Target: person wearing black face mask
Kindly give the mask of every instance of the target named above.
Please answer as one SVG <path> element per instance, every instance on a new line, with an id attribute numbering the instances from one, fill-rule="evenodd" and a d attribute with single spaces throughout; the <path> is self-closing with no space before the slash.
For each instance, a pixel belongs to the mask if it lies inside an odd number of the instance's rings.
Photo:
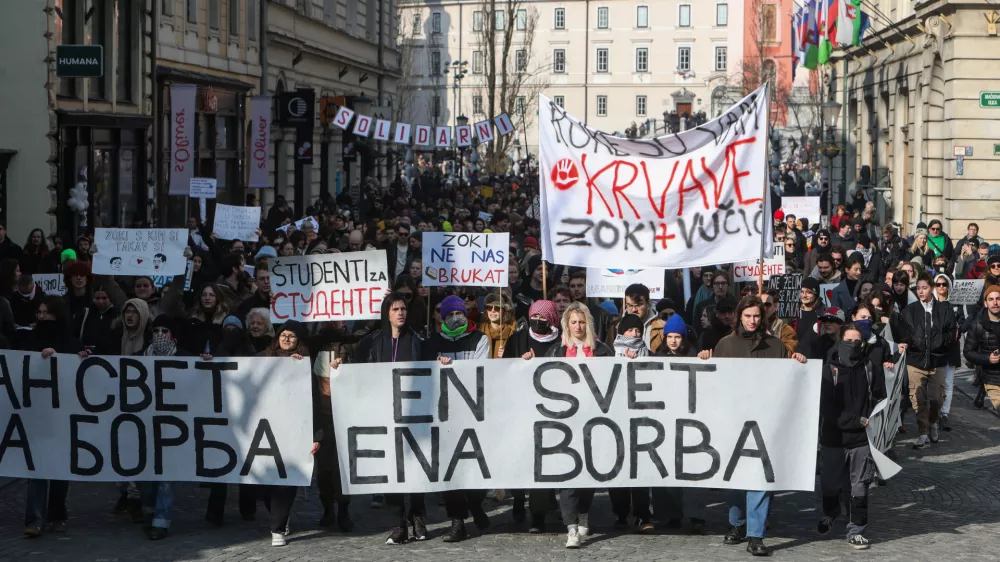
<path id="1" fill-rule="evenodd" d="M 840 329 L 840 337 L 823 368 L 820 405 L 821 417 L 820 436 L 822 469 L 821 482 L 823 516 L 816 529 L 822 535 L 829 533 L 840 510 L 840 493 L 849 492 L 851 496 L 848 512 L 847 539 L 849 545 L 858 550 L 869 548 L 869 542 L 863 535 L 867 524 L 868 504 L 868 487 L 873 476 L 871 454 L 866 432 L 869 417 L 877 402 L 886 396 L 883 365 L 872 361 L 867 355 L 867 345 L 863 338 L 862 328 L 850 322 Z M 841 489 L 842 484 L 849 481 L 850 490 Z"/>
<path id="2" fill-rule="evenodd" d="M 526 360 L 536 357 L 545 357 L 549 350 L 560 343 L 559 319 L 555 303 L 549 300 L 536 300 L 529 308 L 528 325 L 517 330 L 504 347 L 503 358 L 522 358 Z M 531 514 L 530 533 L 545 533 L 545 520 L 552 494 L 547 490 L 532 489 L 528 504 Z M 525 516 L 525 490 L 513 490 L 514 501 L 512 511 L 513 518 L 518 523 L 524 522 Z"/>

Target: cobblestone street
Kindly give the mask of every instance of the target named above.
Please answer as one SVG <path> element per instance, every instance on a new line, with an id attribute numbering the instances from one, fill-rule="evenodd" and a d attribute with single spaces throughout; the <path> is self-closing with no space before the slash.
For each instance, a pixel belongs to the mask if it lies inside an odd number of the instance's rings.
<path id="1" fill-rule="evenodd" d="M 501 504 L 486 500 L 494 526 L 481 536 L 469 522 L 472 539 L 456 545 L 441 542 L 446 527 L 444 510 L 434 496 L 428 502 L 432 539 L 426 542 L 393 547 L 382 544 L 393 521 L 384 509 L 370 509 L 368 497 L 358 497 L 352 510 L 358 527 L 352 534 L 316 530 L 321 512 L 315 488 L 298 497 L 292 520 L 293 533 L 286 548 L 270 548 L 264 507 L 259 505 L 256 523 L 241 521 L 232 490 L 224 528 L 212 528 L 203 519 L 208 490 L 186 483 L 177 488 L 177 506 L 170 538 L 155 543 L 146 539 L 139 526 L 111 513 L 118 492 L 113 484 L 71 484 L 69 532 L 32 539 L 22 538 L 24 484 L 14 480 L 0 490 L 2 533 L 0 540 L 0 560 L 72 561 L 247 560 L 618 560 L 750 560 L 743 547 L 723 546 L 721 538 L 726 529 L 725 494 L 710 492 L 706 536 L 660 531 L 646 537 L 614 531 L 607 493 L 599 495 L 592 510 L 593 536 L 579 552 L 564 549 L 565 534 L 529 535 L 512 522 L 509 499 Z M 914 431 L 912 413 L 908 418 L 910 430 L 897 445 L 896 455 L 904 470 L 886 486 L 873 489 L 869 536 L 873 548 L 865 553 L 851 550 L 843 539 L 843 519 L 828 537 L 820 538 L 814 533 L 819 514 L 819 497 L 809 493 L 779 493 L 772 504 L 768 542 L 776 559 L 803 561 L 842 560 L 918 561 L 993 560 L 1000 558 L 1000 488 L 995 483 L 1000 467 L 1000 421 L 992 412 L 972 409 L 969 375 L 957 377 L 951 432 L 942 432 L 940 443 L 922 452 L 910 449 Z"/>

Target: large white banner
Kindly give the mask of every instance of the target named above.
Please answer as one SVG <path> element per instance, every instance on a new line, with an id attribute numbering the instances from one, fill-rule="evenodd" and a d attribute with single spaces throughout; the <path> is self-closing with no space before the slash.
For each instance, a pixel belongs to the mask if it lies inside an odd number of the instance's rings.
<path id="1" fill-rule="evenodd" d="M 261 208 L 254 206 L 246 207 L 217 204 L 213 224 L 213 231 L 219 239 L 228 240 L 240 240 L 256 242 L 258 238 L 257 232 L 260 224 Z"/>
<path id="2" fill-rule="evenodd" d="M 232 358 L 204 361 L 197 357 L 136 357 L 55 355 L 43 360 L 39 353 L 1 351 L 0 356 L 0 422 L 5 427 L 0 448 L 0 476 L 39 479 L 108 481 L 191 481 L 309 486 L 312 473 L 313 424 L 311 401 L 311 369 L 308 361 L 285 358 Z"/>
<path id="3" fill-rule="evenodd" d="M 270 129 L 271 125 L 271 96 L 254 96 L 251 100 L 250 140 L 248 166 L 248 188 L 265 188 L 270 187 L 269 170 Z"/>
<path id="4" fill-rule="evenodd" d="M 587 268 L 586 279 L 586 293 L 589 298 L 623 298 L 627 286 L 638 283 L 645 285 L 650 291 L 650 299 L 657 300 L 664 298 L 665 269 L 661 268 L 629 269 Z"/>
<path id="5" fill-rule="evenodd" d="M 670 486 L 762 490 L 814 490 L 821 370 L 820 361 L 800 364 L 792 360 L 611 359 L 538 359 L 460 360 L 445 368 L 436 362 L 343 365 L 333 376 L 331 392 L 343 487 L 347 494 L 425 492 L 460 489 L 585 488 Z"/>
<path id="6" fill-rule="evenodd" d="M 272 290 L 271 320 L 276 323 L 289 321 L 312 322 L 377 319 L 381 318 L 381 303 L 390 287 L 387 272 L 386 254 L 384 250 L 272 258 L 268 259 Z"/>
<path id="7" fill-rule="evenodd" d="M 155 276 L 162 275 L 172 276 L 185 274 L 187 261 L 183 254 L 187 245 L 188 229 L 140 229 L 96 228 L 94 243 L 97 252 L 93 255 L 92 269 L 94 274 L 134 276 L 141 275 Z"/>
<path id="8" fill-rule="evenodd" d="M 172 195 L 187 196 L 189 192 L 190 181 L 194 174 L 196 162 L 195 129 L 196 118 L 195 111 L 195 101 L 197 86 L 190 84 L 172 84 L 170 88 L 171 108 L 171 155 L 169 176 L 170 180 L 168 194 Z"/>
<path id="9" fill-rule="evenodd" d="M 433 286 L 463 286 L 508 287 L 509 233 L 465 233 L 425 232 L 422 238 L 423 285 L 428 287 Z"/>
<path id="10" fill-rule="evenodd" d="M 540 95 L 539 116 L 542 246 L 543 257 L 555 263 L 587 267 L 680 268 L 738 262 L 761 256 L 762 236 L 770 223 L 770 213 L 764 211 L 767 178 L 768 106 L 766 87 L 761 87 L 715 120 L 680 134 L 652 139 L 626 139 L 589 128 L 546 97 Z"/>

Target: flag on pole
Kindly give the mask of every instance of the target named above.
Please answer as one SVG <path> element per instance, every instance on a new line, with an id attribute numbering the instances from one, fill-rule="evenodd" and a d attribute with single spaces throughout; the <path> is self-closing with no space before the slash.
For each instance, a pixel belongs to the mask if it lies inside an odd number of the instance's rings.
<path id="1" fill-rule="evenodd" d="M 804 61 L 804 51 L 802 48 L 802 19 L 803 8 L 799 8 L 793 16 L 792 21 L 792 79 L 795 79 L 797 67 L 802 65 Z"/>
<path id="2" fill-rule="evenodd" d="M 860 0 L 841 0 L 838 5 L 838 16 L 836 40 L 838 44 L 846 45 L 853 45 L 853 41 L 857 31 L 856 27 L 860 24 L 859 13 Z"/>
<path id="3" fill-rule="evenodd" d="M 860 16 L 855 27 L 855 32 L 852 39 L 852 45 L 856 46 L 860 46 L 863 40 L 865 32 L 871 27 L 871 20 L 869 14 L 859 9 Z M 858 0 L 858 4 L 860 5 L 860 0 Z"/>
<path id="4" fill-rule="evenodd" d="M 802 47 L 805 52 L 803 67 L 810 70 L 816 69 L 818 64 L 819 50 L 818 36 L 819 32 L 818 18 L 819 16 L 819 2 L 824 0 L 808 0 L 804 14 Z"/>
<path id="5" fill-rule="evenodd" d="M 827 64 L 833 49 L 836 45 L 835 41 L 837 14 L 837 6 L 838 0 L 819 0 L 820 4 L 819 29 L 819 51 L 818 60 L 819 64 Z"/>

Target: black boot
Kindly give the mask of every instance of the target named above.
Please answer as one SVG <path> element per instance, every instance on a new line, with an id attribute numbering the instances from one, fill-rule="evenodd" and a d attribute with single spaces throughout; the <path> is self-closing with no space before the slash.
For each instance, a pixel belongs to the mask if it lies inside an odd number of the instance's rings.
<path id="1" fill-rule="evenodd" d="M 354 528 L 354 522 L 350 516 L 348 506 L 342 504 L 338 504 L 337 525 L 344 532 L 351 532 Z"/>
<path id="2" fill-rule="evenodd" d="M 724 537 L 724 544 L 729 545 L 737 545 L 742 543 L 746 537 L 746 529 L 744 526 L 736 527 L 735 526 L 730 528 L 729 532 Z"/>
<path id="3" fill-rule="evenodd" d="M 443 540 L 444 542 L 453 543 L 464 541 L 468 536 L 464 521 L 461 519 L 452 519 L 450 528 Z"/>
<path id="4" fill-rule="evenodd" d="M 750 537 L 746 548 L 747 552 L 754 556 L 770 556 L 770 550 L 763 542 L 763 538 Z"/>
<path id="5" fill-rule="evenodd" d="M 531 525 L 528 532 L 532 534 L 537 534 L 544 533 L 546 529 L 545 526 L 545 515 L 544 511 L 539 513 L 531 513 Z"/>
<path id="6" fill-rule="evenodd" d="M 512 508 L 512 515 L 513 519 L 516 523 L 521 524 L 525 521 L 526 517 L 526 513 L 524 504 L 523 499 L 519 501 L 515 498 Z"/>
<path id="7" fill-rule="evenodd" d="M 336 524 L 337 518 L 332 505 L 324 508 L 324 512 L 319 522 L 319 526 L 324 528 L 331 527 Z"/>

